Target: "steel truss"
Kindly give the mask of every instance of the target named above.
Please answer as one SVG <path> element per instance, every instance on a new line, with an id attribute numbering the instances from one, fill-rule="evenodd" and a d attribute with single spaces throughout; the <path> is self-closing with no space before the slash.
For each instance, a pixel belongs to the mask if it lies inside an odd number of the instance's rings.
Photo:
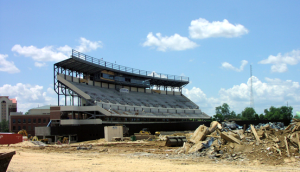
<path id="1" fill-rule="evenodd" d="M 57 80 L 57 76 L 58 74 L 62 74 L 64 75 L 64 79 L 66 79 L 66 75 L 72 76 L 72 82 L 73 80 L 74 72 L 76 77 L 80 76 L 80 73 L 76 71 L 72 71 L 72 70 L 61 67 L 54 64 L 54 91 L 57 93 L 58 97 L 58 106 L 60 106 L 60 96 L 64 96 L 65 100 L 64 102 L 64 106 L 70 105 L 74 106 L 74 100 L 77 96 L 77 105 L 80 106 L 81 106 L 81 101 L 82 97 L 81 97 L 75 92 L 68 87 Z M 69 97 L 69 102 L 68 100 Z"/>

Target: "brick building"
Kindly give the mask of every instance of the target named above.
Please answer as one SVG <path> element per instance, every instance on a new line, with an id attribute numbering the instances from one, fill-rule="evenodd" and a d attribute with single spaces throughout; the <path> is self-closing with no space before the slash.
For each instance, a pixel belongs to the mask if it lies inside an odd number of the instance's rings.
<path id="1" fill-rule="evenodd" d="M 9 130 L 16 133 L 22 129 L 24 129 L 28 132 L 27 133 L 33 136 L 35 135 L 35 127 L 47 126 L 50 120 L 50 106 L 48 105 L 40 107 L 31 109 L 28 112 L 28 114 L 24 114 L 20 112 L 12 112 L 10 115 Z"/>

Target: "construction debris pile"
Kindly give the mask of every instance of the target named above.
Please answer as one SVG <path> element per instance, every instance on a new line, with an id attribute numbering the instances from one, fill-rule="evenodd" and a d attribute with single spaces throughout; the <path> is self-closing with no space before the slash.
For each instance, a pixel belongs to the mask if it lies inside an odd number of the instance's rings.
<path id="1" fill-rule="evenodd" d="M 283 123 L 276 123 L 260 124 L 255 126 L 251 125 L 247 130 L 244 125 L 243 129 L 237 125 L 231 124 L 225 126 L 215 121 L 212 122 L 209 127 L 202 125 L 197 128 L 193 134 L 184 145 L 175 151 L 176 154 L 182 154 L 200 156 L 206 156 L 213 159 L 221 158 L 222 159 L 243 161 L 245 159 L 251 160 L 256 160 L 262 163 L 266 161 L 276 164 L 284 162 L 287 157 L 295 158 L 299 158 L 300 142 L 299 143 L 300 127 L 300 120 L 296 119 L 293 119 L 291 124 L 287 127 L 285 129 Z"/>

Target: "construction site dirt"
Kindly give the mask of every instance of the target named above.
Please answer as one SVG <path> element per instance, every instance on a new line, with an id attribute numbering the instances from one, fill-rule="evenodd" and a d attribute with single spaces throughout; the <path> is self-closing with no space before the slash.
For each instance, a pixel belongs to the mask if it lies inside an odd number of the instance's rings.
<path id="1" fill-rule="evenodd" d="M 16 155 L 13 158 L 9 166 L 8 171 L 300 171 L 299 136 L 299 121 L 296 121 L 284 129 L 274 129 L 271 124 L 256 126 L 252 126 L 248 130 L 235 130 L 225 131 L 220 127 L 219 123 L 212 123 L 210 127 L 200 126 L 194 133 L 176 133 L 172 136 L 181 135 L 185 135 L 188 141 L 181 147 L 169 147 L 165 146 L 165 136 L 160 136 L 155 139 L 132 141 L 107 142 L 103 139 L 68 144 L 56 145 L 42 145 L 28 141 L 15 144 L 0 146 L 0 152 L 16 151 Z"/>

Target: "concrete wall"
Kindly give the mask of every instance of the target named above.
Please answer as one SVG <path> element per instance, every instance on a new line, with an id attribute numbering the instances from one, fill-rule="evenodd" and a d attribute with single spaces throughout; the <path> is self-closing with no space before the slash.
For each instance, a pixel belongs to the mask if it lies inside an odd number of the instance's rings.
<path id="1" fill-rule="evenodd" d="M 174 109 L 168 109 L 168 113 L 176 113 L 176 110 Z"/>
<path id="2" fill-rule="evenodd" d="M 150 89 L 146 89 L 146 93 L 152 93 Z"/>
<path id="3" fill-rule="evenodd" d="M 174 95 L 181 95 L 181 92 L 174 92 Z"/>
<path id="4" fill-rule="evenodd" d="M 115 89 L 115 84 L 109 84 L 109 88 L 111 89 Z"/>
<path id="5" fill-rule="evenodd" d="M 108 142 L 111 142 L 113 138 L 114 137 L 118 137 L 122 139 L 123 141 L 123 126 L 105 126 L 104 129 L 105 140 Z"/>
<path id="6" fill-rule="evenodd" d="M 154 113 L 158 113 L 158 109 L 156 108 L 151 108 L 151 112 Z"/>
<path id="7" fill-rule="evenodd" d="M 162 113 L 167 113 L 167 109 L 161 108 L 159 108 L 159 112 Z"/>
<path id="8" fill-rule="evenodd" d="M 66 75 L 66 80 L 71 81 L 72 81 L 72 76 L 68 75 Z"/>
<path id="9" fill-rule="evenodd" d="M 79 83 L 79 78 L 73 77 L 73 82 Z"/>
<path id="10" fill-rule="evenodd" d="M 136 92 L 137 92 L 137 87 L 131 87 L 131 91 Z"/>
<path id="11" fill-rule="evenodd" d="M 119 110 L 121 110 L 125 111 L 125 106 L 119 106 Z"/>
<path id="12" fill-rule="evenodd" d="M 173 91 L 167 91 L 168 96 L 169 95 L 173 95 Z"/>
<path id="13" fill-rule="evenodd" d="M 50 129 L 52 128 L 48 127 L 35 127 L 35 135 L 38 136 L 50 136 L 51 134 Z"/>
<path id="14" fill-rule="evenodd" d="M 167 91 L 161 91 L 160 95 L 161 94 L 164 94 L 165 96 L 166 92 Z"/>
<path id="15" fill-rule="evenodd" d="M 93 85 L 93 81 L 89 80 L 88 81 L 88 85 Z"/>
<path id="16" fill-rule="evenodd" d="M 65 120 L 60 120 L 60 125 L 81 125 L 79 124 L 84 125 L 89 125 L 98 124 L 102 124 L 102 120 L 100 119 L 86 119 L 82 120 L 72 119 L 69 119 Z"/>
<path id="17" fill-rule="evenodd" d="M 198 114 L 202 113 L 200 109 L 196 109 L 198 110 L 194 110 L 196 114 Z"/>
<path id="18" fill-rule="evenodd" d="M 185 110 L 184 109 L 185 113 L 189 114 L 193 114 L 194 112 L 194 110 Z"/>
<path id="19" fill-rule="evenodd" d="M 144 112 L 150 112 L 150 108 L 146 107 L 147 108 L 143 108 Z"/>
<path id="20" fill-rule="evenodd" d="M 128 107 L 126 107 L 126 111 L 134 111 L 134 107 L 130 106 Z"/>
<path id="21" fill-rule="evenodd" d="M 143 88 L 138 88 L 138 92 L 144 92 L 146 90 Z"/>
<path id="22" fill-rule="evenodd" d="M 111 105 L 111 109 L 116 110 L 118 110 L 119 106 L 118 108 L 118 105 Z"/>
<path id="23" fill-rule="evenodd" d="M 101 86 L 101 82 L 95 82 L 95 86 L 99 86 L 100 87 Z"/>
<path id="24" fill-rule="evenodd" d="M 108 84 L 107 83 L 103 83 L 102 81 L 102 87 L 104 88 L 108 88 Z"/>
<path id="25" fill-rule="evenodd" d="M 182 109 L 177 109 L 177 113 L 184 113 L 184 110 Z"/>

